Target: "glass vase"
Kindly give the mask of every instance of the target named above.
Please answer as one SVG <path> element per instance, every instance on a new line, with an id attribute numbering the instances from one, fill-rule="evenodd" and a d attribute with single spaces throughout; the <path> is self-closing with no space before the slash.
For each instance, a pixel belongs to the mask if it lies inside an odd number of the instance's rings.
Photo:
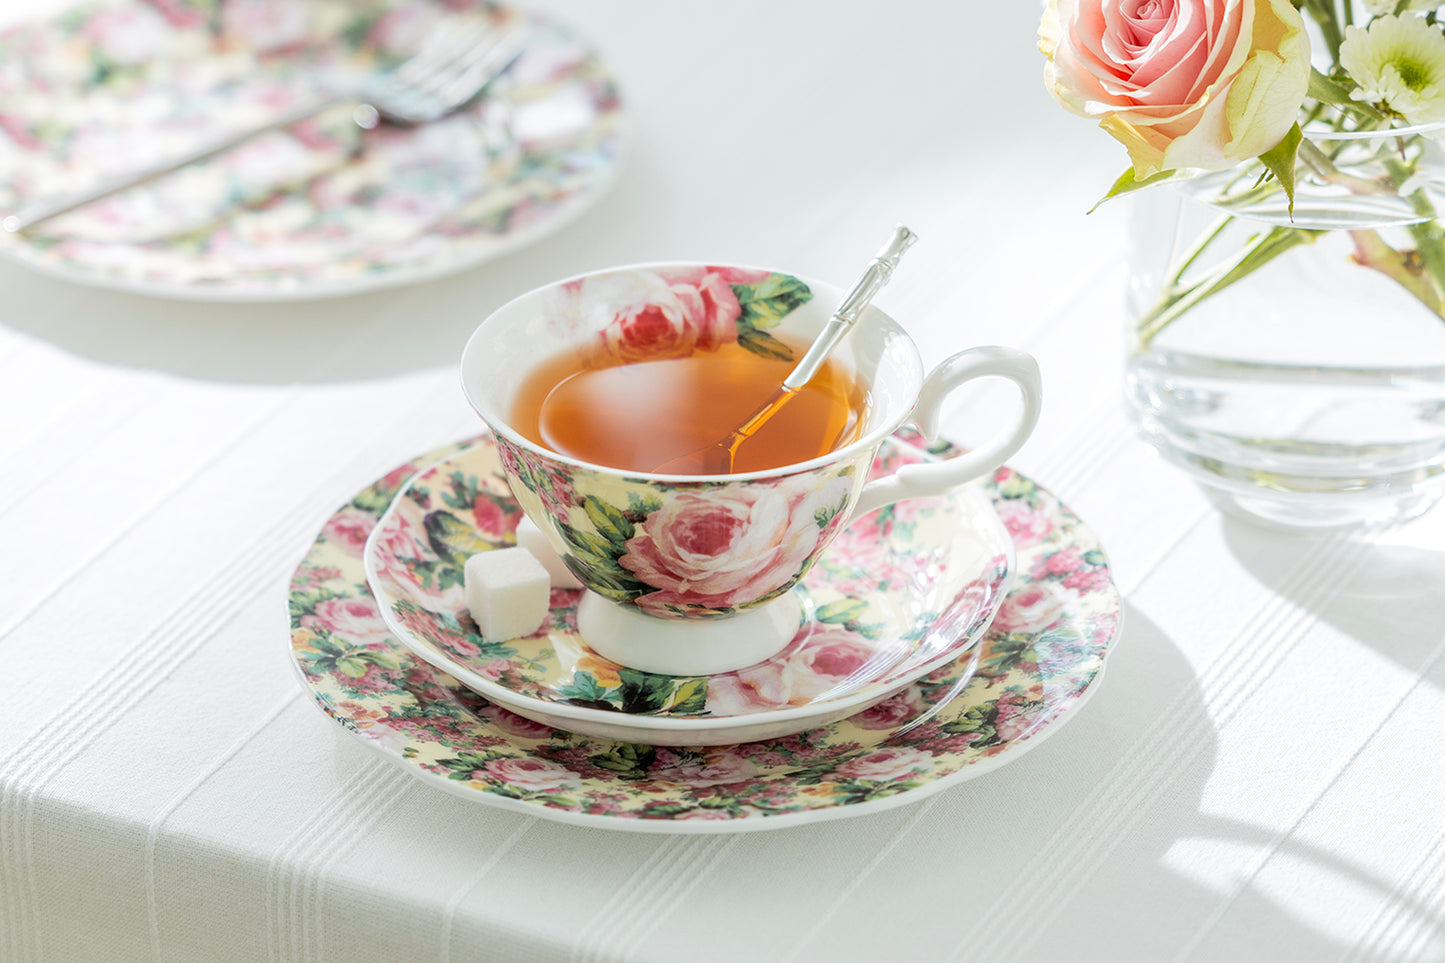
<path id="1" fill-rule="evenodd" d="M 1434 212 L 1445 212 L 1445 152 L 1435 127 L 1366 135 L 1316 134 L 1301 151 L 1293 211 L 1279 185 L 1256 164 L 1136 194 L 1130 228 L 1126 392 L 1133 422 L 1141 437 L 1196 480 L 1228 511 L 1290 528 L 1332 528 L 1408 517 L 1427 510 L 1445 491 L 1445 231 Z"/>

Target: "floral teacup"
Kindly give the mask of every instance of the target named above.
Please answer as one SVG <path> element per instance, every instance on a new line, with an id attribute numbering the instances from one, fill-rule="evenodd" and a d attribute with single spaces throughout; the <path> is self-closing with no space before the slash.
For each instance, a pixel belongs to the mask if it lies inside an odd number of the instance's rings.
<path id="1" fill-rule="evenodd" d="M 541 287 L 501 307 L 479 326 L 464 349 L 461 370 L 464 392 L 496 438 L 507 480 L 518 502 L 587 590 L 578 608 L 578 632 L 599 655 L 648 672 L 697 676 L 736 669 L 772 656 L 793 638 L 802 616 L 792 588 L 850 519 L 904 498 L 940 494 L 995 470 L 1023 444 L 1037 420 L 1042 390 L 1037 365 L 1028 354 L 1006 347 L 975 347 L 949 357 L 925 378 L 917 348 L 898 323 L 871 306 L 833 354 L 871 398 L 857 440 L 804 463 L 744 474 L 687 476 L 639 473 L 590 464 L 553 452 L 521 435 L 509 422 L 520 383 L 535 365 L 564 350 L 609 351 L 624 361 L 687 356 L 729 342 L 755 340 L 760 329 L 806 344 L 821 330 L 846 292 L 826 283 L 755 268 L 660 262 L 607 270 Z M 931 437 L 944 396 L 964 383 L 987 375 L 1011 379 L 1023 394 L 1020 414 L 987 445 L 948 461 L 906 467 L 890 477 L 866 484 L 869 467 L 882 440 L 909 422 Z"/>

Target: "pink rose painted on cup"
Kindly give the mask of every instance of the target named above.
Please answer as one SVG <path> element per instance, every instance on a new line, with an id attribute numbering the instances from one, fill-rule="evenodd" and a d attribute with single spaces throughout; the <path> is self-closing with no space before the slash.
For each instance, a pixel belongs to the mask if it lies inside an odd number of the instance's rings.
<path id="1" fill-rule="evenodd" d="M 736 322 L 742 310 L 731 287 L 720 273 L 705 270 L 686 272 L 679 281 L 650 271 L 616 272 L 583 280 L 565 288 L 566 301 L 555 313 L 566 330 L 597 330 L 605 352 L 623 363 L 685 357 L 699 350 L 712 351 L 737 339 Z"/>
<path id="2" fill-rule="evenodd" d="M 1070 111 L 1098 120 L 1103 129 L 1126 146 L 1137 178 L 1180 168 L 1222 170 L 1274 148 L 1293 126 L 1306 93 L 1310 69 L 1310 51 L 1301 16 L 1288 0 L 1049 0 L 1039 31 L 1039 47 L 1048 59 L 1045 82 L 1056 99 Z"/>
<path id="3" fill-rule="evenodd" d="M 318 604 L 311 615 L 302 620 L 304 625 L 307 621 L 360 644 L 367 645 L 390 641 L 390 632 L 375 606 L 369 599 L 350 598 L 328 600 Z"/>
<path id="4" fill-rule="evenodd" d="M 1054 595 L 1047 584 L 1034 584 L 1011 594 L 1004 600 L 993 622 L 993 628 L 1000 631 L 1031 633 L 1042 631 L 1057 620 L 1064 612 L 1064 603 Z"/>
<path id="5" fill-rule="evenodd" d="M 637 532 L 628 542 L 618 564 L 654 590 L 636 599 L 636 605 L 651 613 L 666 616 L 691 609 L 718 610 L 747 605 L 776 596 L 797 578 L 816 549 L 834 534 L 851 490 L 850 479 L 840 476 L 818 481 L 811 477 L 782 480 L 768 488 L 756 483 L 674 492 L 637 527 Z"/>
<path id="6" fill-rule="evenodd" d="M 558 763 L 536 758 L 505 758 L 488 761 L 481 769 L 474 772 L 474 776 L 479 779 L 489 777 L 497 779 L 511 787 L 531 792 L 552 792 L 580 788 L 580 782 L 575 773 Z"/>
<path id="7" fill-rule="evenodd" d="M 933 766 L 933 757 L 925 751 L 910 747 L 886 747 L 864 756 L 843 763 L 836 768 L 837 774 L 847 778 L 879 782 L 887 782 L 900 780 L 930 771 Z"/>

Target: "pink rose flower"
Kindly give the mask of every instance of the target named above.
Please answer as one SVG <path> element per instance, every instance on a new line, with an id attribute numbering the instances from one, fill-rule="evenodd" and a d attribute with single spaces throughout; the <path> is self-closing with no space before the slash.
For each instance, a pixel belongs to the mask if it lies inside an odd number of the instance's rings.
<path id="1" fill-rule="evenodd" d="M 897 728 L 910 720 L 923 710 L 923 702 L 917 687 L 910 687 L 850 717 L 849 721 L 859 728 L 871 730 L 889 730 Z"/>
<path id="2" fill-rule="evenodd" d="M 1079 551 L 1077 546 L 1068 546 L 1049 556 L 1043 563 L 1043 571 L 1049 575 L 1060 576 L 1068 574 L 1085 567 L 1085 563 Z"/>
<path id="3" fill-rule="evenodd" d="M 551 726 L 531 720 L 496 705 L 488 705 L 478 710 L 479 714 L 507 733 L 521 738 L 538 740 L 549 738 L 554 730 Z"/>
<path id="4" fill-rule="evenodd" d="M 919 749 L 908 747 L 886 747 L 864 756 L 850 760 L 838 766 L 836 772 L 841 776 L 854 779 L 881 782 L 895 781 L 932 770 L 933 760 L 931 755 Z"/>
<path id="5" fill-rule="evenodd" d="M 1081 594 L 1086 594 L 1104 589 L 1108 584 L 1109 579 L 1104 569 L 1088 569 L 1074 572 L 1064 578 L 1062 585 Z"/>
<path id="6" fill-rule="evenodd" d="M 998 737 L 1005 742 L 1015 741 L 1027 735 L 1038 727 L 1040 706 L 1036 703 L 1031 703 L 1015 692 L 1006 692 L 998 698 L 994 726 Z"/>
<path id="7" fill-rule="evenodd" d="M 771 277 L 771 272 L 765 269 L 728 266 L 707 266 L 699 268 L 688 269 L 669 275 L 669 280 L 675 283 L 697 283 L 698 279 L 704 275 L 714 275 L 728 284 L 757 284 Z"/>
<path id="8" fill-rule="evenodd" d="M 353 508 L 346 508 L 339 512 L 328 521 L 322 531 L 322 536 L 342 550 L 349 557 L 360 558 L 367 539 L 375 523 L 375 518 L 369 514 Z"/>
<path id="9" fill-rule="evenodd" d="M 1048 58 L 1046 81 L 1051 92 L 1068 110 L 1100 121 L 1100 126 L 1127 147 L 1137 178 L 1179 168 L 1225 169 L 1276 147 L 1294 123 L 1308 86 L 1310 51 L 1301 16 L 1288 0 L 1049 0 L 1039 31 L 1039 48 Z"/>
<path id="10" fill-rule="evenodd" d="M 402 597 L 408 598 L 427 609 L 457 611 L 465 607 L 465 593 L 461 585 L 454 585 L 444 590 L 426 586 L 406 563 L 431 554 L 430 550 L 420 545 L 413 533 L 421 531 L 422 523 L 394 517 L 389 527 L 378 535 L 372 547 L 377 575 L 383 580 L 391 583 L 391 589 Z"/>
<path id="11" fill-rule="evenodd" d="M 1053 523 L 1045 513 L 1033 511 L 1025 502 L 1015 499 L 1004 499 L 995 503 L 995 511 L 1018 549 L 1031 547 L 1042 542 L 1053 530 Z"/>
<path id="12" fill-rule="evenodd" d="M 372 600 L 355 598 L 350 599 L 333 599 L 319 603 L 308 620 L 344 638 L 353 645 L 363 645 L 384 642 L 390 639 L 390 632 Z"/>
<path id="13" fill-rule="evenodd" d="M 699 350 L 712 351 L 737 339 L 736 321 L 742 310 L 729 284 L 718 274 L 705 271 L 676 282 L 649 271 L 628 271 L 589 278 L 567 288 L 564 293 L 565 303 L 553 307 L 556 317 L 569 331 L 598 331 L 606 353 L 623 362 L 651 361 L 688 356 Z"/>
<path id="14" fill-rule="evenodd" d="M 515 531 L 515 526 L 510 520 L 510 516 L 495 496 L 481 494 L 474 501 L 473 514 L 478 532 L 484 536 L 495 538 Z"/>
<path id="15" fill-rule="evenodd" d="M 874 649 L 866 640 L 844 629 L 828 626 L 813 631 L 799 646 L 789 648 L 779 657 L 739 671 L 738 677 L 775 705 L 808 704 L 843 682 L 866 665 L 874 654 Z"/>
<path id="16" fill-rule="evenodd" d="M 709 714 L 721 716 L 736 715 L 777 708 L 779 704 L 770 700 L 736 672 L 709 677 L 706 695 L 706 710 Z"/>
<path id="17" fill-rule="evenodd" d="M 546 760 L 533 758 L 503 758 L 489 761 L 473 775 L 477 778 L 491 777 L 500 780 L 511 787 L 533 792 L 550 792 L 577 788 L 581 784 L 575 773 L 560 764 Z"/>
<path id="18" fill-rule="evenodd" d="M 638 606 L 665 617 L 667 606 L 723 609 L 758 601 L 784 589 L 798 577 L 805 563 L 836 529 L 841 513 L 822 530 L 815 517 L 819 511 L 837 508 L 849 495 L 850 479 L 837 476 L 820 482 L 812 475 L 778 481 L 770 486 L 755 482 L 702 490 L 682 490 L 669 495 L 661 508 L 648 516 L 638 527 L 618 563 L 656 591 L 636 599 Z"/>
<path id="19" fill-rule="evenodd" d="M 657 762 L 647 775 L 651 780 L 683 784 L 695 788 L 734 784 L 753 779 L 759 770 L 752 762 L 731 752 L 715 752 L 707 754 L 701 763 L 663 749 L 657 751 Z"/>
<path id="20" fill-rule="evenodd" d="M 1031 633 L 1041 631 L 1057 620 L 1063 611 L 1063 602 L 1054 596 L 1047 586 L 1036 584 L 1008 596 L 1001 605 L 991 627 L 1006 632 L 1024 632 Z"/>

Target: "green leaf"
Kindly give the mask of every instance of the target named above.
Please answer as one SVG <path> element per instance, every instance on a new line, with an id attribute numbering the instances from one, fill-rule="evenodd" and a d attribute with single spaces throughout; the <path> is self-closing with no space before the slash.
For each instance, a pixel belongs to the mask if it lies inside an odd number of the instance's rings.
<path id="1" fill-rule="evenodd" d="M 580 554 L 605 558 L 611 557 L 611 543 L 595 533 L 577 529 L 571 526 L 561 526 L 559 530 L 564 539 L 574 550 Z"/>
<path id="2" fill-rule="evenodd" d="M 738 342 L 740 346 L 753 353 L 765 358 L 784 361 L 794 361 L 794 354 L 791 348 L 776 338 L 759 329 L 739 323 L 739 331 Z"/>
<path id="3" fill-rule="evenodd" d="M 632 713 L 649 713 L 658 711 L 667 705 L 674 689 L 674 682 L 672 677 L 648 673 L 633 669 L 623 667 L 617 670 L 621 681 L 622 711 Z"/>
<path id="4" fill-rule="evenodd" d="M 857 621 L 867 609 L 867 603 L 861 599 L 843 598 L 826 604 L 816 609 L 815 616 L 820 622 L 836 624 L 845 624 L 851 621 Z"/>
<path id="5" fill-rule="evenodd" d="M 662 505 L 661 498 L 653 496 L 645 496 L 635 491 L 628 491 L 628 510 L 644 516 L 659 510 Z"/>
<path id="6" fill-rule="evenodd" d="M 687 680 L 676 686 L 670 699 L 668 707 L 674 712 L 680 714 L 697 714 L 705 711 L 706 703 L 707 679 L 696 678 Z"/>
<path id="7" fill-rule="evenodd" d="M 1307 90 L 1307 97 L 1327 104 L 1342 107 L 1357 106 L 1359 102 L 1353 100 L 1345 86 L 1312 67 L 1309 76 Z"/>
<path id="8" fill-rule="evenodd" d="M 368 664 L 359 658 L 349 656 L 336 660 L 336 670 L 350 678 L 361 678 L 368 672 Z"/>
<path id="9" fill-rule="evenodd" d="M 738 322 L 740 333 L 744 327 L 768 328 L 775 327 L 781 319 L 812 298 L 812 293 L 805 283 L 794 277 L 782 274 L 773 274 L 757 285 L 731 285 L 742 309 Z"/>
<path id="10" fill-rule="evenodd" d="M 590 672 L 574 672 L 571 682 L 558 686 L 557 693 L 566 699 L 592 703 L 606 701 L 606 690 Z"/>
<path id="11" fill-rule="evenodd" d="M 835 505 L 820 508 L 815 511 L 814 519 L 819 529 L 825 528 L 847 505 L 847 496 Z"/>
<path id="12" fill-rule="evenodd" d="M 619 553 L 623 552 L 626 542 L 634 536 L 634 526 L 624 515 L 613 506 L 602 501 L 594 496 L 588 495 L 583 500 L 583 508 L 588 517 L 601 535 L 609 541 L 613 549 Z"/>
<path id="13" fill-rule="evenodd" d="M 614 772 L 624 779 L 638 780 L 646 778 L 648 767 L 655 761 L 656 753 L 652 747 L 638 744 L 620 743 L 609 751 L 589 757 L 589 761 L 599 768 Z"/>
<path id="14" fill-rule="evenodd" d="M 1274 148 L 1259 155 L 1259 159 L 1275 176 L 1286 193 L 1288 200 L 1288 210 L 1292 219 L 1295 182 L 1295 165 L 1299 148 L 1304 136 L 1297 122 L 1280 142 Z"/>
<path id="15" fill-rule="evenodd" d="M 1090 214 L 1109 199 L 1149 187 L 1168 182 L 1187 179 L 1188 175 L 1176 170 L 1160 171 L 1141 180 L 1136 179 L 1135 170 L 1131 167 L 1120 176 L 1106 194 L 1089 209 Z"/>
<path id="16" fill-rule="evenodd" d="M 459 568 L 465 565 L 466 559 L 473 555 L 496 547 L 478 535 L 474 529 L 449 512 L 438 510 L 427 515 L 424 520 L 424 526 L 431 548 L 448 563 Z"/>

